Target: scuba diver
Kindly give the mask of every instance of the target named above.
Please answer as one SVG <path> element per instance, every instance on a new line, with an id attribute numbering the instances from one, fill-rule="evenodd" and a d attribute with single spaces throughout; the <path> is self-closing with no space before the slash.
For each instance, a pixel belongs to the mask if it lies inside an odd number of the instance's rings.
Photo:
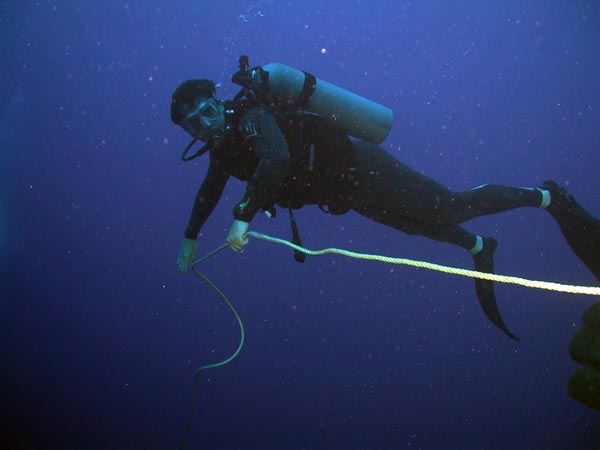
<path id="1" fill-rule="evenodd" d="M 234 251 L 241 251 L 247 243 L 246 233 L 255 214 L 261 210 L 274 215 L 274 205 L 289 209 L 294 231 L 292 211 L 306 205 L 317 205 L 328 214 L 341 214 L 352 211 L 382 224 L 409 234 L 415 234 L 456 245 L 471 252 L 476 271 L 494 273 L 493 257 L 498 241 L 465 230 L 460 224 L 475 218 L 523 207 L 543 208 L 556 220 L 572 249 L 600 281 L 600 222 L 580 206 L 570 193 L 553 181 L 547 181 L 538 187 L 526 188 L 487 184 L 462 192 L 454 191 L 404 165 L 384 149 L 372 142 L 349 139 L 351 133 L 305 107 L 318 91 L 331 86 L 305 73 L 300 98 L 293 101 L 273 99 L 268 90 L 277 83 L 267 80 L 268 71 L 261 68 L 248 69 L 248 60 L 241 57 L 239 70 L 232 79 L 244 87 L 232 102 L 216 99 L 216 83 L 207 79 L 191 79 L 184 82 L 173 92 L 170 112 L 172 121 L 194 138 L 182 155 L 182 159 L 189 160 L 204 153 L 209 153 L 209 168 L 195 199 L 177 262 L 180 272 L 186 272 L 198 253 L 197 235 L 217 204 L 231 175 L 248 183 L 245 193 L 233 210 L 233 219 L 226 241 Z M 505 325 L 496 303 L 493 281 L 475 279 L 477 296 L 486 316 L 512 339 L 519 340 Z M 192 156 L 187 153 L 198 139 L 207 144 Z M 360 122 L 360 113 L 369 116 L 369 111 L 354 107 Z"/>

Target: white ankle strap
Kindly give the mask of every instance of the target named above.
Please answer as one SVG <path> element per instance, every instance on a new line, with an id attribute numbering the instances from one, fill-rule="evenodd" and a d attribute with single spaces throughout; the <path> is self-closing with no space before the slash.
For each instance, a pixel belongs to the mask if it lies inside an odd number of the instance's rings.
<path id="1" fill-rule="evenodd" d="M 550 205 L 551 201 L 551 195 L 549 191 L 545 189 L 537 188 L 536 189 L 541 193 L 542 197 L 542 200 L 539 207 L 544 209 L 548 207 Z"/>
<path id="2" fill-rule="evenodd" d="M 476 242 L 473 248 L 470 249 L 471 254 L 475 255 L 476 254 L 480 252 L 483 248 L 483 239 L 481 236 L 477 235 L 476 238 Z"/>

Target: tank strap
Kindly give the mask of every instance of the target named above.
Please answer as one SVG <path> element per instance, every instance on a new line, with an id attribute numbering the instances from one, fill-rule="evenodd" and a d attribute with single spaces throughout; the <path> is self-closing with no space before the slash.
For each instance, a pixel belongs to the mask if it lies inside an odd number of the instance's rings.
<path id="1" fill-rule="evenodd" d="M 290 220 L 293 238 L 292 237 L 292 241 L 296 246 L 302 247 L 301 239 L 299 233 L 297 225 L 292 212 L 292 208 L 290 206 L 289 211 Z M 295 250 L 294 255 L 295 260 L 300 263 L 304 263 L 306 255 L 298 250 Z"/>
<path id="2" fill-rule="evenodd" d="M 315 91 L 317 82 L 315 76 L 307 72 L 303 72 L 305 76 L 304 81 L 303 87 L 296 101 L 296 106 L 300 108 L 306 107 L 311 98 Z"/>

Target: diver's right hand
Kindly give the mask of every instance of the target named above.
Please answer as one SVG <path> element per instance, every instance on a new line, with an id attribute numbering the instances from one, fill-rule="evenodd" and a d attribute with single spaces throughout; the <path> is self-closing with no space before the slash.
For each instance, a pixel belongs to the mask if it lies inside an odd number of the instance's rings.
<path id="1" fill-rule="evenodd" d="M 198 253 L 198 246 L 197 241 L 192 239 L 184 238 L 181 247 L 177 262 L 178 268 L 181 273 L 184 273 L 188 271 L 192 262 L 193 262 L 196 257 Z"/>

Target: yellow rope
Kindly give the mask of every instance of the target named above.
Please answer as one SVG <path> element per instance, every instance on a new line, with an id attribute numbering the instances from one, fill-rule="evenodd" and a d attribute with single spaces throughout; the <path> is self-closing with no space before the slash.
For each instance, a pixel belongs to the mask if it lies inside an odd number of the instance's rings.
<path id="1" fill-rule="evenodd" d="M 518 277 L 493 274 L 445 266 L 422 261 L 418 261 L 402 258 L 389 257 L 380 255 L 359 253 L 337 248 L 329 248 L 318 250 L 310 250 L 296 245 L 286 240 L 269 236 L 258 232 L 249 231 L 247 235 L 271 242 L 287 246 L 296 250 L 312 256 L 318 256 L 326 254 L 337 254 L 356 259 L 370 260 L 399 265 L 405 265 L 437 271 L 452 274 L 504 283 L 519 285 L 531 288 L 543 289 L 577 294 L 596 295 L 600 296 L 600 287 L 586 286 L 568 285 L 550 282 L 531 280 Z"/>

